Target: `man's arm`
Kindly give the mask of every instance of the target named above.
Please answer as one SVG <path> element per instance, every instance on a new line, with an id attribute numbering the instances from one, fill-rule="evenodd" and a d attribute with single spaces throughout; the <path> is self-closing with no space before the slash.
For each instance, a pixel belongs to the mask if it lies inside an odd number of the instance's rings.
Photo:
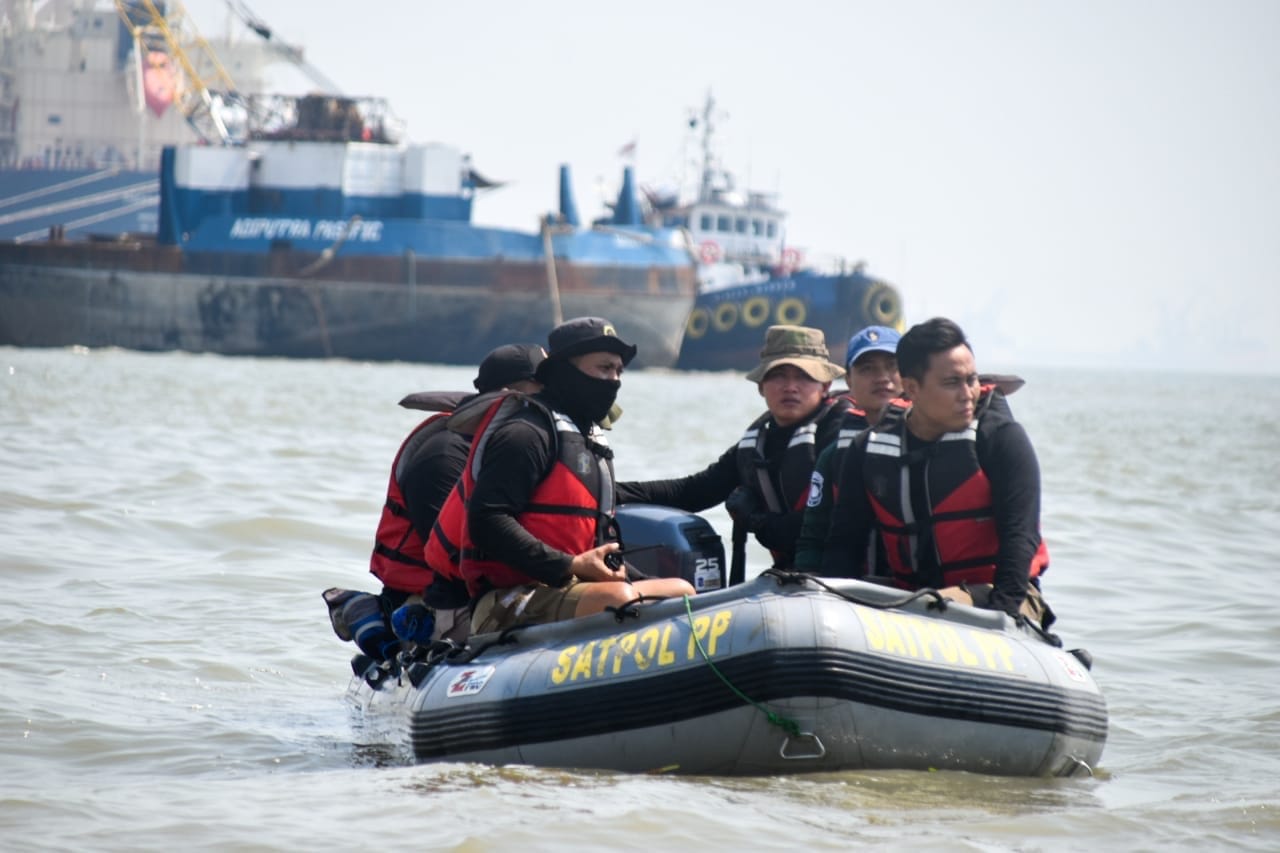
<path id="1" fill-rule="evenodd" d="M 1030 565 L 1040 542 L 1039 530 L 1041 487 L 1038 461 L 1031 443 L 1022 426 L 1015 422 L 1006 422 L 985 436 L 980 428 L 978 439 L 979 460 L 991 484 L 993 507 L 999 541 L 999 548 L 990 606 L 1015 615 L 1025 597 L 1029 581 Z"/>
<path id="2" fill-rule="evenodd" d="M 499 426 L 488 442 L 472 494 L 468 501 L 468 526 L 473 543 L 490 558 L 509 564 L 530 577 L 554 586 L 564 585 L 571 578 L 570 567 L 574 556 L 550 547 L 529 533 L 516 519 L 529 503 L 534 491 L 550 470 L 553 462 L 554 440 L 549 430 L 524 419 L 514 419 Z"/>
<path id="3" fill-rule="evenodd" d="M 692 512 L 699 512 L 723 502 L 738 484 L 736 446 L 728 449 L 714 462 L 702 471 L 685 477 L 662 480 L 619 482 L 617 486 L 617 503 L 649 503 L 673 507 Z"/>

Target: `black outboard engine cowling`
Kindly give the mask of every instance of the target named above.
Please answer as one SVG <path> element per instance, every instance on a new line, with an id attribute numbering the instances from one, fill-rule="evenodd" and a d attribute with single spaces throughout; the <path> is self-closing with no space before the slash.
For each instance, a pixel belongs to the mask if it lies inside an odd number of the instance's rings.
<path id="1" fill-rule="evenodd" d="M 623 504 L 616 509 L 616 518 L 621 536 L 623 556 L 627 564 L 650 577 L 680 577 L 689 582 L 698 593 L 723 588 L 725 584 L 725 552 L 722 540 L 707 521 L 698 515 L 669 507 L 645 504 Z"/>

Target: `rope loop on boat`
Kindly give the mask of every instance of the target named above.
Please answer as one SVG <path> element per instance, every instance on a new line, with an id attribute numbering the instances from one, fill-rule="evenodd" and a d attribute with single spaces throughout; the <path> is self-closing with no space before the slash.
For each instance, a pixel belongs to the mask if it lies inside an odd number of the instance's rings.
<path id="1" fill-rule="evenodd" d="M 637 597 L 618 606 L 606 606 L 604 610 L 614 615 L 615 621 L 621 624 L 627 617 L 638 618 L 640 614 L 639 605 L 647 601 L 663 600 L 661 596 L 646 596 L 642 594 Z"/>
<path id="2" fill-rule="evenodd" d="M 754 707 L 765 715 L 769 723 L 779 727 L 793 737 L 801 737 L 803 734 L 797 722 L 750 698 L 735 686 L 719 669 L 706 651 L 694 625 L 694 621 L 689 595 L 683 598 L 692 636 L 700 654 L 715 675 L 742 701 Z"/>

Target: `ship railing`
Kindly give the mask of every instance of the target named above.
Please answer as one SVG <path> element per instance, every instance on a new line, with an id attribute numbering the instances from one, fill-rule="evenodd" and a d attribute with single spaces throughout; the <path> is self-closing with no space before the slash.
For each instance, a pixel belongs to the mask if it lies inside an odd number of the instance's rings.
<path id="1" fill-rule="evenodd" d="M 4 199 L 0 199 L 0 209 L 22 204 L 26 202 L 84 186 L 95 182 L 115 177 L 120 173 L 118 169 L 107 169 L 101 171 L 60 182 L 23 193 L 17 194 Z M 150 186 L 151 191 L 155 191 L 159 182 L 151 178 L 142 182 L 137 186 Z M 103 195 L 110 196 L 111 193 L 120 191 L 121 187 L 111 191 L 105 191 Z"/>
<path id="2" fill-rule="evenodd" d="M 246 98 L 244 119 L 249 139 L 371 142 L 389 144 L 397 144 L 404 136 L 403 122 L 393 115 L 385 99 L 372 97 L 353 97 L 330 95 L 306 95 L 254 94 Z"/>
<path id="3" fill-rule="evenodd" d="M 68 229 L 73 230 L 85 228 L 107 220 L 154 208 L 156 201 L 155 196 L 136 199 L 126 204 L 87 216 L 61 223 L 55 226 L 60 240 Z M 50 228 L 44 228 L 23 233 L 14 237 L 12 242 L 19 243 L 33 242 L 49 237 L 52 232 Z"/>
<path id="4" fill-rule="evenodd" d="M 105 204 L 115 204 L 112 207 L 56 223 L 56 234 L 61 235 L 70 230 L 82 229 L 109 220 L 154 208 L 158 199 L 159 181 L 151 180 L 110 191 L 81 196 L 71 200 L 24 208 L 0 216 L 0 226 L 37 220 L 47 222 L 51 216 L 70 213 Z M 52 232 L 49 227 L 43 226 L 14 236 L 12 240 L 17 243 L 26 243 L 48 238 Z"/>

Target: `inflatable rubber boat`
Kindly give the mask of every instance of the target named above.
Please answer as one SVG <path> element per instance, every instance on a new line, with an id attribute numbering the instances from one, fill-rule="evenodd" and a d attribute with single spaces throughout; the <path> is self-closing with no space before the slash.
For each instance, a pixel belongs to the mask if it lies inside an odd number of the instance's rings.
<path id="1" fill-rule="evenodd" d="M 635 603 L 612 613 L 471 637 L 463 647 L 444 643 L 418 648 L 374 669 L 358 667 L 347 697 L 359 715 L 391 722 L 385 730 L 410 747 L 416 761 L 460 761 L 622 771 L 703 774 L 783 774 L 879 768 L 959 770 L 1002 775 L 1043 776 L 1089 775 L 1101 756 L 1107 732 L 1107 710 L 1083 650 L 1063 650 L 1055 638 L 997 612 L 950 603 L 931 590 L 910 593 L 869 583 L 769 570 L 744 584 L 719 588 L 704 572 L 715 559 L 698 549 L 709 542 L 700 517 L 643 507 L 658 528 L 676 532 L 677 545 L 646 546 L 652 568 L 685 574 L 701 570 L 701 593 L 685 599 Z M 622 509 L 623 537 L 638 530 L 636 516 Z"/>

